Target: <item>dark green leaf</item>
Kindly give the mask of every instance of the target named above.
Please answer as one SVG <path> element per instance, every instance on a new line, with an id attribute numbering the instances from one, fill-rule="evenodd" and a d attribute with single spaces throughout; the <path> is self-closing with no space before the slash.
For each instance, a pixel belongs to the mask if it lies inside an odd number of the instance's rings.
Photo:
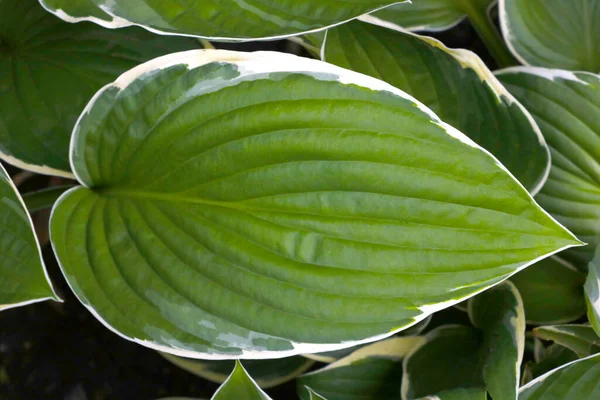
<path id="1" fill-rule="evenodd" d="M 586 357 L 600 351 L 600 339 L 593 329 L 590 325 L 556 325 L 552 326 L 544 326 L 534 329 L 534 333 L 539 339 L 553 341 L 558 344 L 570 349 L 577 353 L 579 357 Z"/>

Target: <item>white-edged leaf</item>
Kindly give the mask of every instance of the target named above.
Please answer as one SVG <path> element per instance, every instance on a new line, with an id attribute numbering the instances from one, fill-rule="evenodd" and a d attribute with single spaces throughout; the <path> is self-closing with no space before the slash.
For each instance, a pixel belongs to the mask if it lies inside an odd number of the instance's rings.
<path id="1" fill-rule="evenodd" d="M 572 324 L 570 325 L 555 325 L 538 327 L 533 330 L 535 336 L 541 339 L 551 341 L 570 349 L 578 354 L 579 357 L 586 357 L 600 351 L 600 338 L 590 325 L 578 324 Z"/>

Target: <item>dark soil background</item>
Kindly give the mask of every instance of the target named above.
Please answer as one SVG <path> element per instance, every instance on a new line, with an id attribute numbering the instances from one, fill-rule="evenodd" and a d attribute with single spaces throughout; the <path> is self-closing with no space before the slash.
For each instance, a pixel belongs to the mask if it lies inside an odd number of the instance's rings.
<path id="1" fill-rule="evenodd" d="M 51 278 L 65 303 L 58 303 L 49 301 L 0 312 L 0 400 L 151 400 L 169 396 L 183 396 L 209 399 L 219 386 L 201 379 L 170 364 L 154 351 L 125 340 L 108 330 L 83 307 L 70 291 L 58 267 L 50 246 L 45 245 L 44 256 Z M 449 47 L 466 48 L 477 52 L 489 66 L 494 68 L 493 60 L 467 21 L 449 31 L 430 35 L 442 40 Z M 297 45 L 288 41 L 274 41 L 237 44 L 214 44 L 219 48 L 244 51 L 267 50 L 291 52 L 308 56 L 306 52 Z M 266 391 L 276 400 L 296 399 L 295 382 L 288 383 Z M 50 184 L 51 178 L 36 176 L 29 179 L 19 187 L 22 193 L 42 188 Z M 47 224 L 48 212 L 41 212 L 34 216 L 39 235 L 47 235 L 44 231 Z M 454 318 L 466 318 L 462 313 L 453 309 L 435 317 L 433 323 L 438 324 L 450 315 Z M 20 170 L 6 166 L 12 176 L 20 174 Z"/>

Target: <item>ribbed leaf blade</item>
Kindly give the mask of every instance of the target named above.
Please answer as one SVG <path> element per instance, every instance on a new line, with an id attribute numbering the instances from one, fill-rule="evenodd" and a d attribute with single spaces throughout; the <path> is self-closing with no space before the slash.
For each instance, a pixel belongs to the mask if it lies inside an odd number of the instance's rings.
<path id="1" fill-rule="evenodd" d="M 523 64 L 551 68 L 586 71 L 600 73 L 600 26 L 597 22 L 600 18 L 600 4 L 595 0 L 500 0 L 500 19 L 504 36 L 508 45 L 512 52 Z"/>
<path id="2" fill-rule="evenodd" d="M 398 2 L 394 0 L 365 0 L 350 2 L 343 2 L 331 0 L 298 0 L 236 1 L 232 0 L 183 2 L 175 0 L 39 0 L 50 11 L 70 22 L 89 20 L 111 29 L 134 24 L 159 33 L 202 37 L 214 40 L 245 40 L 274 38 L 290 36 L 318 30 L 350 20 L 364 14 Z"/>
<path id="3" fill-rule="evenodd" d="M 107 30 L 89 23 L 75 25 L 66 23 L 45 11 L 36 0 L 0 0 L 0 158 L 21 168 L 41 173 L 71 177 L 68 155 L 69 142 L 75 122 L 86 104 L 95 92 L 134 66 L 170 52 L 200 48 L 199 44 L 192 39 L 155 36 L 137 27 L 118 30 Z"/>
<path id="4" fill-rule="evenodd" d="M 36 237 L 31 219 L 25 206 L 19 194 L 10 177 L 0 163 L 0 310 L 6 309 L 46 300 L 60 300 L 54 292 L 43 262 L 40 247 Z"/>
<path id="5" fill-rule="evenodd" d="M 328 30 L 323 52 L 325 61 L 381 79 L 407 92 L 428 106 L 444 121 L 458 129 L 497 157 L 531 193 L 537 193 L 545 182 L 550 166 L 550 156 L 548 148 L 539 129 L 526 109 L 502 86 L 476 54 L 466 50 L 449 49 L 440 42 L 432 38 L 361 22 L 356 21 Z"/>
<path id="6" fill-rule="evenodd" d="M 374 79 L 313 60 L 275 53 L 237 53 L 218 51 L 193 51 L 160 58 L 129 72 L 95 96 L 76 127 L 71 156 L 76 175 L 84 186 L 66 193 L 53 208 L 50 237 L 64 273 L 76 294 L 105 324 L 127 338 L 153 348 L 186 357 L 223 358 L 262 358 L 336 350 L 383 338 L 502 281 L 539 258 L 579 243 L 535 204 L 527 192 L 494 158 L 400 90 Z"/>
<path id="7" fill-rule="evenodd" d="M 565 252 L 560 256 L 572 261 L 578 268 L 583 262 L 584 266 L 593 258 L 595 249 L 600 242 L 600 136 L 600 76 L 588 73 L 530 67 L 517 67 L 500 71 L 497 75 L 500 80 L 507 88 L 531 113 L 540 127 L 551 149 L 552 157 L 552 165 L 549 178 L 542 190 L 536 197 L 537 201 L 558 220 L 589 245 L 577 250 Z"/>
<path id="8" fill-rule="evenodd" d="M 233 371 L 223 384 L 212 397 L 211 400 L 237 400 L 241 399 L 250 400 L 272 400 L 265 392 L 264 393 L 247 372 L 239 361 L 235 363 Z"/>

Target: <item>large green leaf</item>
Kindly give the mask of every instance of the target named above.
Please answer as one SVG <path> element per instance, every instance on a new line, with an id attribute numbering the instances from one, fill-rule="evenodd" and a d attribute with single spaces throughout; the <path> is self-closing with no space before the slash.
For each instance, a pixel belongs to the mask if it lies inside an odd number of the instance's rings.
<path id="1" fill-rule="evenodd" d="M 232 0 L 199 0 L 193 1 L 165 0 L 39 0 L 47 9 L 66 21 L 75 22 L 88 19 L 110 29 L 135 24 L 157 33 L 203 37 L 213 40 L 243 40 L 280 38 L 319 30 L 348 21 L 361 15 L 401 1 L 395 0 L 370 0 L 350 1 L 320 0 L 248 0 L 244 1 Z"/>
<path id="2" fill-rule="evenodd" d="M 66 23 L 45 11 L 36 0 L 0 0 L 0 158 L 19 167 L 41 173 L 71 177 L 68 155 L 69 142 L 75 122 L 88 101 L 97 90 L 116 79 L 120 74 L 141 63 L 167 53 L 201 47 L 193 40 L 186 38 L 172 38 L 153 35 L 139 28 L 130 28 L 118 30 L 107 30 L 89 23 L 75 25 Z"/>
<path id="3" fill-rule="evenodd" d="M 51 217 L 51 239 L 66 278 L 79 299 L 108 326 L 125 337 L 158 350 L 193 358 L 264 358 L 341 349 L 388 336 L 496 284 L 542 257 L 578 244 L 576 239 L 547 215 L 493 157 L 405 93 L 381 81 L 314 60 L 278 53 L 239 53 L 215 50 L 180 53 L 154 60 L 127 73 L 97 94 L 78 122 L 72 141 L 71 162 L 82 186 L 68 192 L 57 201 Z"/>
<path id="4" fill-rule="evenodd" d="M 583 287 L 585 280 L 585 275 L 568 262 L 556 256 L 553 256 L 537 263 L 513 276 L 511 280 L 517 287 L 523 299 L 527 323 L 538 325 L 547 324 L 560 324 L 575 321 L 585 314 L 586 308 Z"/>
<path id="5" fill-rule="evenodd" d="M 300 377 L 297 381 L 298 393 L 301 399 L 310 400 L 309 387 L 324 396 L 329 400 L 350 400 L 354 399 L 371 400 L 398 399 L 402 374 L 402 359 L 416 346 L 420 345 L 424 338 L 414 336 L 412 337 L 397 337 L 371 344 L 319 370 L 311 372 Z"/>
<path id="6" fill-rule="evenodd" d="M 560 222 L 569 228 L 583 241 L 588 242 L 590 246 L 561 254 L 561 257 L 574 261 L 576 266 L 591 261 L 596 247 L 600 241 L 600 76 L 588 73 L 573 72 L 532 67 L 517 67 L 501 71 L 496 75 L 507 88 L 529 111 L 535 118 L 551 149 L 552 157 L 552 166 L 549 179 L 535 199 Z"/>
<path id="7" fill-rule="evenodd" d="M 212 397 L 211 400 L 272 400 L 265 392 L 264 393 L 248 373 L 239 361 L 235 363 L 233 371 L 223 384 Z"/>
<path id="8" fill-rule="evenodd" d="M 270 388 L 284 383 L 293 379 L 305 372 L 315 363 L 315 361 L 299 356 L 285 358 L 268 360 L 244 360 L 243 366 L 254 380 L 258 386 L 264 389 Z M 175 365 L 195 375 L 213 382 L 222 383 L 225 381 L 235 365 L 235 361 L 231 360 L 218 361 L 210 360 L 198 360 L 175 356 L 167 353 L 161 353 L 162 356 Z"/>
<path id="9" fill-rule="evenodd" d="M 469 51 L 449 49 L 436 39 L 356 21 L 328 30 L 323 53 L 325 61 L 381 79 L 409 93 L 428 106 L 444 121 L 452 125 L 491 152 L 533 193 L 539 191 L 547 177 L 550 166 L 550 154 L 540 131 L 528 112 L 497 80 L 477 55 Z"/>
<path id="10" fill-rule="evenodd" d="M 559 325 L 538 327 L 533 331 L 536 337 L 545 340 L 549 340 L 568 348 L 575 352 L 581 357 L 586 357 L 600 351 L 600 338 L 590 325 L 574 325 Z"/>
<path id="11" fill-rule="evenodd" d="M 469 314 L 473 323 L 478 329 L 455 325 L 442 326 L 426 335 L 426 343 L 416 349 L 405 359 L 402 392 L 402 398 L 406 400 L 431 395 L 450 398 L 461 396 L 452 393 L 456 390 L 470 389 L 469 398 L 478 397 L 487 390 L 494 400 L 516 399 L 520 373 L 520 365 L 523 357 L 525 337 L 525 320 L 522 302 L 517 289 L 509 282 L 505 282 L 469 300 Z"/>
<path id="12" fill-rule="evenodd" d="M 495 4 L 496 0 L 417 0 L 410 3 L 405 3 L 394 5 L 371 14 L 374 17 L 403 28 L 410 30 L 441 31 L 451 28 L 459 23 L 466 17 L 475 13 L 480 13 L 482 9 L 486 13 Z"/>
<path id="13" fill-rule="evenodd" d="M 60 301 L 54 292 L 43 262 L 40 247 L 36 237 L 31 219 L 25 206 L 15 186 L 0 163 L 0 311 L 10 308 L 50 299 Z"/>
<path id="14" fill-rule="evenodd" d="M 582 70 L 596 73 L 600 72 L 600 5 L 597 0 L 500 0 L 500 18 L 503 34 L 513 54 L 524 64 L 552 68 L 559 68 L 569 70 Z"/>
<path id="15" fill-rule="evenodd" d="M 519 400 L 594 400 L 600 398 L 600 386 L 598 383 L 600 380 L 600 354 L 569 363 L 547 373 L 530 382 L 519 390 Z"/>

